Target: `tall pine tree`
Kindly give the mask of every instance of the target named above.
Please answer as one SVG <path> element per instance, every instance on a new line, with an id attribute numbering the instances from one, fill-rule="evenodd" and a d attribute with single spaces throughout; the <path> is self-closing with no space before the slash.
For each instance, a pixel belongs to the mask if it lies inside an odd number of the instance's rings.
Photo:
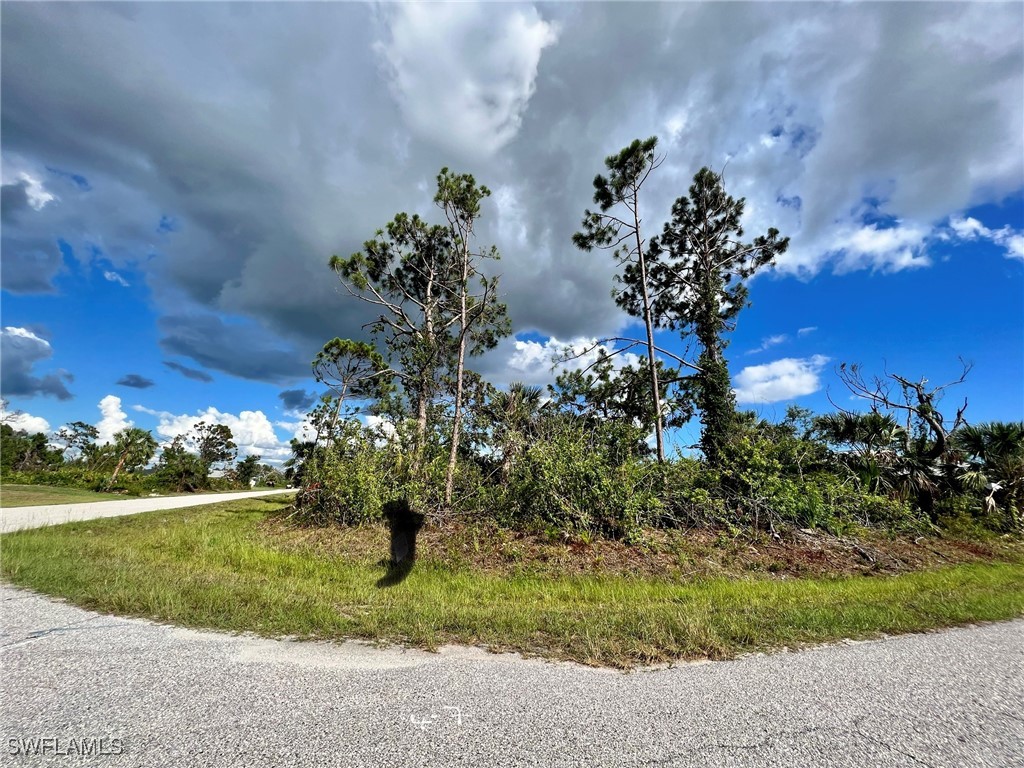
<path id="1" fill-rule="evenodd" d="M 702 419 L 701 447 L 707 462 L 712 466 L 721 465 L 723 452 L 734 426 L 735 401 L 724 351 L 728 344 L 726 334 L 734 330 L 737 315 L 748 303 L 748 291 L 745 281 L 761 269 L 774 263 L 774 259 L 788 248 L 789 238 L 781 238 L 775 228 L 749 242 L 744 242 L 740 222 L 746 201 L 726 195 L 721 176 L 705 166 L 695 176 L 688 196 L 679 197 L 672 207 L 672 217 L 656 247 L 663 251 L 652 261 L 651 272 L 655 285 L 654 311 L 661 325 L 695 337 L 701 349 L 696 376 L 696 404 Z"/>
<path id="2" fill-rule="evenodd" d="M 651 173 L 661 162 L 655 153 L 658 138 L 651 137 L 642 141 L 637 139 L 618 153 L 605 159 L 608 177 L 598 174 L 592 182 L 595 190 L 593 198 L 599 211 L 585 210 L 581 230 L 573 235 L 573 243 L 587 252 L 595 248 L 610 250 L 623 271 L 615 280 L 624 287 L 614 292 L 616 303 L 630 314 L 643 320 L 646 334 L 647 367 L 658 462 L 665 461 L 661 388 L 659 381 L 659 368 L 654 340 L 655 322 L 651 281 L 650 262 L 658 250 L 643 238 L 640 191 Z"/>

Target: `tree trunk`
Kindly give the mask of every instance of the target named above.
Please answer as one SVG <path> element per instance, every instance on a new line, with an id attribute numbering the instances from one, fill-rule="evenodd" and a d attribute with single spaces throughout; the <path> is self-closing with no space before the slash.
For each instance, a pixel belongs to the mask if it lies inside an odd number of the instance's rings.
<path id="1" fill-rule="evenodd" d="M 735 410 L 728 369 L 720 350 L 720 325 L 719 286 L 711 255 L 711 246 L 705 241 L 698 300 L 703 304 L 697 316 L 695 331 L 698 342 L 702 346 L 700 385 L 697 402 L 703 423 L 701 446 L 706 461 L 710 467 L 719 467 L 722 462 L 722 451 L 729 437 Z"/>
<path id="2" fill-rule="evenodd" d="M 938 523 L 937 514 L 935 507 L 935 495 L 933 489 L 926 487 L 921 487 L 917 493 L 918 503 L 921 508 L 927 515 L 930 521 L 934 524 Z"/>
<path id="3" fill-rule="evenodd" d="M 115 481 L 119 473 L 123 467 L 126 461 L 128 455 L 126 451 L 121 454 L 119 461 L 115 468 L 110 480 L 107 485 L 111 487 Z"/>
<path id="4" fill-rule="evenodd" d="M 418 478 L 422 466 L 422 462 L 426 439 L 427 423 L 427 395 L 425 391 L 425 384 L 420 385 L 424 388 L 418 393 L 417 401 L 416 445 L 414 451 L 412 468 L 414 476 Z"/>
<path id="5" fill-rule="evenodd" d="M 445 492 L 445 505 L 450 508 L 454 487 L 454 476 L 457 460 L 457 452 L 459 444 L 461 427 L 461 414 L 463 394 L 463 376 L 465 352 L 465 328 L 460 340 L 457 367 L 456 390 L 450 453 L 446 475 Z M 465 304 L 465 297 L 463 297 L 463 307 Z"/>
<path id="6" fill-rule="evenodd" d="M 426 371 L 420 370 L 419 375 L 419 390 L 417 394 L 417 426 L 416 443 L 412 467 L 414 480 L 420 480 L 426 444 L 427 424 L 427 412 L 429 396 L 429 385 Z M 435 279 L 434 270 L 432 266 L 427 282 L 424 305 L 424 342 L 436 355 L 436 342 L 433 324 L 434 318 L 434 309 L 433 291 Z"/>
<path id="7" fill-rule="evenodd" d="M 466 338 L 468 331 L 467 300 L 469 269 L 468 241 L 464 240 L 462 253 L 463 261 L 462 280 L 460 286 L 460 329 L 456 376 L 456 388 L 450 453 L 445 482 L 445 506 L 450 508 L 452 500 L 454 485 L 454 476 L 457 460 L 457 453 L 460 437 Z"/>
<path id="8" fill-rule="evenodd" d="M 339 395 L 339 400 L 332 418 L 329 434 L 330 445 L 333 449 L 335 443 L 336 427 L 340 412 L 346 393 L 347 387 L 343 387 Z"/>
<path id="9" fill-rule="evenodd" d="M 650 299 L 648 289 L 647 266 L 643 251 L 640 233 L 640 222 L 638 212 L 638 197 L 635 189 L 633 195 L 633 206 L 636 244 L 641 277 L 644 319 L 647 341 L 648 362 L 651 384 L 657 457 L 660 464 L 665 462 L 665 453 L 662 422 L 660 391 L 654 345 L 653 322 Z"/>

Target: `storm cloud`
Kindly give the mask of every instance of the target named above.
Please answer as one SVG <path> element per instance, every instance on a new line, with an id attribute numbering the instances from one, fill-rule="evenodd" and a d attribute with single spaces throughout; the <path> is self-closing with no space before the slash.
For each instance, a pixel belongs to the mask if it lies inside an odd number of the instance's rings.
<path id="1" fill-rule="evenodd" d="M 325 265 L 332 254 L 349 255 L 400 209 L 433 217 L 433 179 L 441 165 L 470 172 L 493 190 L 477 233 L 504 254 L 497 266 L 514 327 L 563 338 L 592 337 L 617 331 L 628 322 L 609 297 L 614 265 L 608 254 L 579 252 L 570 244 L 604 157 L 636 138 L 657 134 L 666 161 L 650 182 L 643 221 L 655 227 L 702 164 L 725 170 L 730 194 L 749 198 L 745 223 L 752 234 L 776 225 L 793 243 L 779 264 L 780 279 L 809 278 L 822 271 L 927 269 L 931 240 L 948 219 L 980 203 L 997 202 L 1024 185 L 1021 16 L 1014 4 L 579 4 L 405 5 L 165 4 L 13 4 L 5 8 L 2 32 L 3 288 L 20 293 L 50 292 L 63 264 L 57 237 L 75 258 L 142 275 L 159 312 L 163 350 L 232 375 L 285 385 L 308 373 L 313 354 L 331 336 L 363 337 L 370 310 L 344 294 Z M 873 228 L 880 219 L 893 225 L 883 240 Z"/>

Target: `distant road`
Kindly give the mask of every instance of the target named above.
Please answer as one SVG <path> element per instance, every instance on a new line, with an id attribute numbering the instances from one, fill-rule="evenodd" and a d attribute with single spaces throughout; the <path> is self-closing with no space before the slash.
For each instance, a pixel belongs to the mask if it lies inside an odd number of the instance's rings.
<path id="1" fill-rule="evenodd" d="M 0 585 L 0 764 L 15 766 L 189 767 L 386 766 L 613 766 L 617 768 L 648 766 L 934 766 L 1024 766 L 1024 621 L 898 637 L 627 674 L 455 648 L 436 653 L 373 648 L 365 644 L 292 642 L 185 629 L 87 611 L 22 590 Z M 104 753 L 81 757 L 82 745 Z"/>
<path id="2" fill-rule="evenodd" d="M 124 500 L 52 505 L 17 507 L 0 509 L 0 533 L 90 519 L 121 516 L 145 512 L 189 507 L 233 500 L 296 492 L 290 488 L 277 490 L 200 494 L 181 496 L 152 497 Z"/>

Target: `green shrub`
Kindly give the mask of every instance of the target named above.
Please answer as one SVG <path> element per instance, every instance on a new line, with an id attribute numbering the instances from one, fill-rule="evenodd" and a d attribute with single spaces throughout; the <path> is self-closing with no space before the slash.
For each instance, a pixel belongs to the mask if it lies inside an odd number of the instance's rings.
<path id="1" fill-rule="evenodd" d="M 120 493 L 128 495 L 144 495 L 159 489 L 161 485 L 157 476 L 138 473 L 120 473 L 112 487 L 109 483 L 111 472 L 102 470 L 91 469 L 82 464 L 67 464 L 50 470 L 39 469 L 34 471 L 5 473 L 4 482 L 18 484 L 43 485 Z"/>
<path id="2" fill-rule="evenodd" d="M 384 503 L 399 498 L 409 498 L 418 508 L 420 499 L 407 487 L 401 487 L 397 480 L 397 459 L 391 451 L 379 448 L 370 440 L 350 440 L 344 447 L 320 447 L 305 461 L 302 488 L 296 499 L 297 517 L 308 522 L 321 525 L 332 523 L 354 525 L 380 520 Z"/>
<path id="3" fill-rule="evenodd" d="M 567 423 L 529 445 L 513 467 L 504 494 L 500 496 L 498 517 L 520 524 L 537 523 L 569 535 L 595 534 L 629 539 L 662 517 L 663 507 L 660 497 L 664 477 L 654 464 L 630 457 L 623 458 L 620 441 L 608 442 L 602 440 L 599 431 L 585 429 L 571 423 Z"/>

